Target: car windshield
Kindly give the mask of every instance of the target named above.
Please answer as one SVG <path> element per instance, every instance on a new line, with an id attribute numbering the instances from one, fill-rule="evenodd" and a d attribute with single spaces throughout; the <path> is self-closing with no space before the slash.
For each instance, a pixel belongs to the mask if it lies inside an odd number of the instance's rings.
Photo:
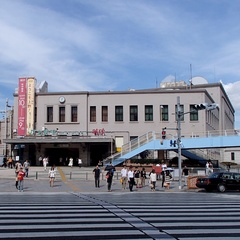
<path id="1" fill-rule="evenodd" d="M 219 177 L 219 173 L 213 173 L 209 175 L 209 178 L 218 178 Z"/>

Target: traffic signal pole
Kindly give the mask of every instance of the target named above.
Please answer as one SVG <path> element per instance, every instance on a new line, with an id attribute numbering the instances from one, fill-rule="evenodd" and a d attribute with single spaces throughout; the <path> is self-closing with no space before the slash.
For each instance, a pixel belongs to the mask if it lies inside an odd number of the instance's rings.
<path id="1" fill-rule="evenodd" d="M 181 152 L 181 116 L 185 113 L 182 113 L 180 105 L 180 98 L 178 95 L 177 100 L 177 137 L 178 153 L 178 159 L 179 175 L 179 189 L 182 189 L 182 169 Z"/>
<path id="2" fill-rule="evenodd" d="M 181 153 L 182 149 L 181 134 L 181 117 L 186 114 L 193 112 L 195 112 L 193 111 L 185 112 L 185 114 L 182 110 L 180 104 L 180 98 L 178 95 L 177 100 L 177 113 L 176 111 L 177 117 L 177 136 L 178 154 L 178 158 L 179 176 L 179 189 L 182 189 L 182 166 Z M 218 108 L 218 104 L 214 103 L 210 104 L 206 103 L 201 103 L 203 104 L 196 104 L 195 107 L 195 111 L 205 110 L 210 111 L 215 109 Z M 167 129 L 166 127 L 165 129 Z"/>

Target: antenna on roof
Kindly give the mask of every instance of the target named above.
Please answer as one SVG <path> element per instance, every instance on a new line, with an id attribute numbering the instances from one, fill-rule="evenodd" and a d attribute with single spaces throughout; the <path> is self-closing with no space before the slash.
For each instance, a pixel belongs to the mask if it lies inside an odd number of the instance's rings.
<path id="1" fill-rule="evenodd" d="M 190 90 L 192 86 L 192 64 L 190 64 L 190 81 L 189 79 L 190 85 Z"/>

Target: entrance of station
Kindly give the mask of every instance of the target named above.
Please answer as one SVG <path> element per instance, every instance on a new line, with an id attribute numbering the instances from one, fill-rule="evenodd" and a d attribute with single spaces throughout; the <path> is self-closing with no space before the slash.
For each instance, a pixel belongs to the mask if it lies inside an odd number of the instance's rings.
<path id="1" fill-rule="evenodd" d="M 91 161 L 90 164 L 91 166 L 95 166 L 97 165 L 99 161 L 101 161 L 109 155 L 110 153 L 108 155 L 108 151 L 109 147 L 108 144 L 104 143 L 100 144 L 99 143 L 97 144 L 91 144 L 90 147 L 90 157 Z"/>
<path id="2" fill-rule="evenodd" d="M 46 148 L 45 153 L 45 157 L 46 155 L 49 159 L 49 166 L 55 165 L 58 166 L 67 166 L 69 162 L 69 158 L 71 158 L 72 157 L 74 161 L 73 160 L 73 165 L 76 166 L 77 166 L 77 160 L 79 156 L 79 149 L 77 148 Z"/>

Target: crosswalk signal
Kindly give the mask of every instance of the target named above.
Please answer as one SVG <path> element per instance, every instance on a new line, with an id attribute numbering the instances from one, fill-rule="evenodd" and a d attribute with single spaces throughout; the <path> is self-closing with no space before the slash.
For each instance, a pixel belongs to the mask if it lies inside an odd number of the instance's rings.
<path id="1" fill-rule="evenodd" d="M 166 139 L 166 131 L 164 130 L 162 130 L 162 139 Z"/>

